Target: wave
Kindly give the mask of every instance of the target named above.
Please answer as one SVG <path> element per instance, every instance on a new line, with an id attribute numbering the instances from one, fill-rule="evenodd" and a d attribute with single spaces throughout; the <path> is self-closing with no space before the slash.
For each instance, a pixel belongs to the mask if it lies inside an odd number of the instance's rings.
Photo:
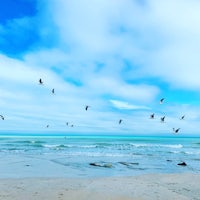
<path id="1" fill-rule="evenodd" d="M 196 151 L 195 152 L 193 151 L 184 151 L 181 153 L 189 155 L 200 155 L 200 152 Z"/>
<path id="2" fill-rule="evenodd" d="M 38 140 L 26 140 L 22 141 L 15 141 L 11 143 L 18 144 L 41 144 L 46 143 L 46 142 Z"/>
<path id="3" fill-rule="evenodd" d="M 109 153 L 105 152 L 107 153 L 103 152 L 87 152 L 77 151 L 75 152 L 68 152 L 67 155 L 70 156 L 79 156 L 94 157 L 130 157 L 130 154 L 126 154 L 122 153 L 124 154 L 120 153 L 122 154 L 118 153 Z"/>
<path id="4" fill-rule="evenodd" d="M 179 144 L 173 144 L 175 145 L 167 144 L 137 144 L 133 143 L 125 144 L 108 144 L 105 146 L 101 144 L 100 145 L 96 144 L 58 144 L 60 143 L 54 144 L 49 144 L 42 141 L 26 140 L 28 141 L 23 141 L 10 144 L 11 143 L 9 143 L 4 146 L 10 146 L 15 147 L 17 146 L 22 147 L 22 146 L 26 148 L 31 147 L 35 148 L 39 147 L 39 148 L 58 149 L 96 149 L 101 150 L 99 149 L 105 150 L 103 149 L 112 150 L 131 150 L 134 148 L 157 148 L 164 148 L 179 149 L 183 148 L 183 145 Z"/>
<path id="5" fill-rule="evenodd" d="M 44 144 L 43 147 L 51 149 L 52 148 L 83 148 L 88 149 L 93 148 L 97 148 L 97 146 L 95 145 L 73 145 L 59 144 Z"/>
<path id="6" fill-rule="evenodd" d="M 53 149 L 58 148 L 64 148 L 64 145 L 60 145 L 54 144 L 56 145 L 52 144 L 43 144 L 45 145 L 41 145 L 45 148 Z"/>
<path id="7" fill-rule="evenodd" d="M 1 149 L 0 152 L 7 153 L 13 153 L 11 152 L 16 153 L 23 153 L 27 150 L 16 148 L 11 148 L 7 149 Z"/>
<path id="8" fill-rule="evenodd" d="M 183 148 L 183 145 L 179 144 L 173 144 L 175 145 L 167 144 L 140 144 L 130 143 L 130 145 L 135 147 L 138 148 L 149 147 L 153 147 L 160 148 L 161 147 L 174 148 L 178 149 L 179 148 Z"/>
<path id="9" fill-rule="evenodd" d="M 87 148 L 85 149 L 90 148 L 96 148 L 99 146 L 97 145 L 64 145 L 65 147 L 72 148 Z"/>
<path id="10" fill-rule="evenodd" d="M 169 152 L 168 153 L 176 154 L 180 153 L 180 151 L 171 151 Z"/>
<path id="11" fill-rule="evenodd" d="M 200 155 L 200 151 L 171 151 L 167 153 L 170 153 L 175 154 L 179 154 L 192 155 Z"/>

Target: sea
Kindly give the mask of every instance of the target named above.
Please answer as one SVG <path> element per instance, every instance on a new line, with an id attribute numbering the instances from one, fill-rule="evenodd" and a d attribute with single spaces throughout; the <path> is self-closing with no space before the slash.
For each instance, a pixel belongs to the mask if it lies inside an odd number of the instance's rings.
<path id="1" fill-rule="evenodd" d="M 180 137 L 142 136 L 82 136 L 48 135 L 42 136 L 38 135 L 34 136 L 16 135 L 9 136 L 5 135 L 0 135 L 0 178 L 15 178 L 38 177 L 63 177 L 76 178 L 99 177 L 122 176 L 132 176 L 144 174 L 165 173 L 200 173 L 200 137 Z M 177 165 L 185 161 L 187 166 Z"/>

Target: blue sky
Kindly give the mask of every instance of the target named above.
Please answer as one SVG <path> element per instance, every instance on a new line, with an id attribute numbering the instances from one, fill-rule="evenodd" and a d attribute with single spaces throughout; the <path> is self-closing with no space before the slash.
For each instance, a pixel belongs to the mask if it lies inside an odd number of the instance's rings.
<path id="1" fill-rule="evenodd" d="M 0 0 L 0 113 L 5 117 L 5 121 L 0 121 L 0 132 L 25 132 L 38 133 L 53 132 L 105 134 L 146 134 L 151 135 L 158 134 L 173 135 L 172 128 L 180 128 L 180 134 L 187 134 L 196 135 L 200 134 L 199 122 L 200 118 L 200 62 L 199 58 L 200 42 L 199 36 L 200 32 L 200 2 L 196 0 L 171 0 L 167 1 L 151 0 L 96 0 L 92 1 L 88 0 L 10 0 L 6 1 Z M 160 118 L 166 115 L 166 123 L 160 123 Z M 155 119 L 150 121 L 149 116 L 155 112 Z M 37 84 L 41 77 L 45 85 Z M 166 98 L 161 106 L 159 102 L 160 98 Z M 90 105 L 89 111 L 84 110 L 85 105 Z M 75 126 L 73 128 L 66 125 L 66 121 Z M 178 119 L 185 114 L 185 120 Z M 55 95 L 50 94 L 55 87 Z M 122 124 L 118 124 L 119 119 L 123 119 Z M 48 123 L 50 128 L 45 128 Z"/>

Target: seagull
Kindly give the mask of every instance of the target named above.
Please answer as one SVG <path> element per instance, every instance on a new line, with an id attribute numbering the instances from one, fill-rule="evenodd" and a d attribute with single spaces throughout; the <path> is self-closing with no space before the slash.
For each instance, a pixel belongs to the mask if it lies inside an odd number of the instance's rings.
<path id="1" fill-rule="evenodd" d="M 119 124 L 121 124 L 123 120 L 121 118 L 119 121 Z"/>
<path id="2" fill-rule="evenodd" d="M 160 104 L 162 104 L 165 98 L 161 98 L 163 99 L 160 99 Z"/>
<path id="3" fill-rule="evenodd" d="M 72 127 L 74 127 L 73 123 L 71 126 Z"/>
<path id="4" fill-rule="evenodd" d="M 161 122 L 164 122 L 165 118 L 165 116 L 163 117 L 161 117 Z"/>
<path id="5" fill-rule="evenodd" d="M 69 122 L 66 122 L 67 127 L 69 124 Z"/>
<path id="6" fill-rule="evenodd" d="M 42 85 L 43 85 L 43 82 L 41 78 L 39 80 L 39 84 Z"/>
<path id="7" fill-rule="evenodd" d="M 86 105 L 85 108 L 86 112 L 90 106 Z"/>
<path id="8" fill-rule="evenodd" d="M 173 128 L 174 133 L 178 133 L 180 129 L 180 128 L 177 129 Z"/>
<path id="9" fill-rule="evenodd" d="M 180 119 L 180 120 L 184 120 L 185 116 L 184 114 Z"/>
<path id="10" fill-rule="evenodd" d="M 0 115 L 1 119 L 4 120 L 4 116 Z"/>
<path id="11" fill-rule="evenodd" d="M 52 94 L 55 94 L 55 89 L 52 89 Z"/>
<path id="12" fill-rule="evenodd" d="M 150 119 L 154 119 L 155 115 L 154 113 L 150 115 Z"/>
<path id="13" fill-rule="evenodd" d="M 49 125 L 47 125 L 46 128 L 49 128 Z"/>

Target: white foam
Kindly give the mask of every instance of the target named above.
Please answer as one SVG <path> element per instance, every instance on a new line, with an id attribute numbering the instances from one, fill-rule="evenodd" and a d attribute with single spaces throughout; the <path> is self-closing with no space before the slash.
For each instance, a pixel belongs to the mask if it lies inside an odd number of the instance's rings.
<path id="1" fill-rule="evenodd" d="M 175 148 L 181 148 L 184 146 L 180 144 L 173 144 L 175 145 L 167 144 L 138 144 L 130 143 L 130 145 L 136 147 L 136 148 L 145 147 L 154 147 L 158 148 L 160 147 Z"/>

